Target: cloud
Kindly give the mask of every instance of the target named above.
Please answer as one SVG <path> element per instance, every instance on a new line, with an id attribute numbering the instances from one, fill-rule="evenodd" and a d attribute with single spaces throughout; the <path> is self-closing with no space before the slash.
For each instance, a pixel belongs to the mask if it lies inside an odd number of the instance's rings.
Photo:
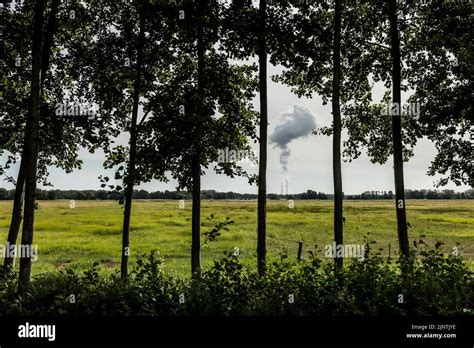
<path id="1" fill-rule="evenodd" d="M 281 149 L 280 159 L 280 163 L 283 169 L 286 173 L 288 165 L 288 161 L 291 151 L 288 146 L 291 141 L 295 139 L 307 137 L 317 126 L 314 115 L 307 109 L 301 106 L 294 105 L 291 111 L 280 116 L 280 121 L 269 138 L 271 144 Z"/>

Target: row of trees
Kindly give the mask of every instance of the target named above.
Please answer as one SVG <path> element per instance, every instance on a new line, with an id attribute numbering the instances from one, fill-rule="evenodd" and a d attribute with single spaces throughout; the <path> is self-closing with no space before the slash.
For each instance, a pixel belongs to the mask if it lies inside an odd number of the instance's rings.
<path id="1" fill-rule="evenodd" d="M 415 190 L 405 189 L 405 198 L 408 199 L 474 199 L 474 190 L 470 189 L 463 192 L 456 192 L 453 190 L 444 189 L 446 190 L 429 190 L 423 189 L 419 190 Z M 370 200 L 375 199 L 393 199 L 393 191 L 366 191 L 359 195 L 350 195 L 344 198 L 349 199 L 366 199 Z"/>
<path id="2" fill-rule="evenodd" d="M 24 213 L 21 244 L 33 244 L 36 189 L 37 182 L 47 182 L 47 166 L 57 166 L 69 172 L 81 166 L 78 149 L 85 148 L 92 152 L 100 148 L 106 153 L 105 168 L 115 170 L 115 178 L 101 177 L 102 187 L 124 198 L 124 209 L 121 274 L 125 281 L 128 276 L 129 235 L 134 186 L 152 180 L 167 181 L 169 177 L 177 179 L 179 189 L 192 193 L 192 237 L 191 260 L 193 278 L 200 278 L 200 182 L 203 169 L 213 166 L 216 171 L 231 176 L 242 175 L 258 185 L 257 257 L 259 274 L 265 274 L 266 254 L 267 71 L 267 62 L 285 67 L 283 74 L 273 79 L 288 84 L 300 96 L 320 95 L 325 103 L 332 101 L 333 125 L 322 130 L 322 134 L 333 134 L 334 230 L 336 244 L 343 243 L 343 197 L 341 167 L 341 142 L 343 128 L 347 131 L 345 154 L 348 159 L 358 158 L 365 149 L 373 162 L 384 163 L 393 154 L 398 235 L 402 254 L 408 255 L 403 162 L 409 158 L 418 139 L 426 137 L 434 142 L 438 152 L 430 168 L 430 174 L 444 174 L 441 185 L 451 180 L 457 184 L 468 183 L 470 174 L 469 113 L 471 51 L 467 49 L 470 37 L 470 4 L 435 1 L 425 6 L 421 3 L 373 0 L 321 2 L 260 0 L 258 8 L 249 0 L 226 2 L 208 0 L 175 2 L 163 1 L 121 1 L 99 0 L 89 3 L 77 1 L 39 0 L 11 4 L 0 8 L 2 66 L 0 78 L 3 92 L 0 101 L 0 150 L 8 156 L 2 172 L 20 159 L 18 178 L 6 178 L 16 184 L 12 217 L 8 237 L 10 244 L 16 243 Z M 248 175 L 234 162 L 218 162 L 219 149 L 250 150 L 251 141 L 259 144 L 259 176 Z M 392 117 L 381 117 L 379 104 L 372 104 L 372 87 L 381 82 L 388 89 L 383 100 L 393 102 Z M 412 94 L 408 100 L 424 104 L 419 119 L 402 117 L 400 111 L 402 90 Z M 31 271 L 31 258 L 22 258 L 20 264 L 19 293 L 28 290 Z M 57 116 L 58 103 L 82 105 L 81 110 L 96 109 L 85 118 L 76 110 Z M 118 144 L 117 136 L 128 133 L 128 147 Z M 260 112 L 253 111 L 252 102 L 258 91 Z M 11 267 L 12 259 L 5 258 L 5 267 Z M 251 57 L 258 57 L 256 65 L 248 62 Z M 336 258 L 336 265 L 342 267 L 342 258 Z"/>
<path id="3" fill-rule="evenodd" d="M 58 200 L 62 199 L 87 200 L 114 200 L 121 199 L 116 194 L 112 194 L 108 191 L 104 190 L 45 190 L 37 189 L 37 200 Z M 133 190 L 132 199 L 160 199 L 169 200 L 192 199 L 192 195 L 188 192 L 184 191 L 160 191 L 150 192 L 142 189 L 140 190 Z M 213 190 L 201 190 L 201 199 L 232 200 L 253 200 L 259 197 L 255 194 L 236 193 L 231 191 L 225 192 L 220 192 Z M 271 193 L 267 194 L 267 199 L 282 199 L 291 197 L 293 199 L 328 199 L 328 195 L 324 193 L 308 190 L 307 192 L 298 194 L 282 195 Z M 0 187 L 0 200 L 14 200 L 15 190 L 7 190 Z"/>
<path id="4" fill-rule="evenodd" d="M 105 190 L 47 190 L 37 189 L 36 196 L 36 200 L 116 200 L 121 198 Z M 453 190 L 423 190 L 405 190 L 405 195 L 406 199 L 474 199 L 474 190 L 470 189 L 463 192 L 456 192 Z M 150 192 L 142 189 L 133 191 L 132 198 L 150 200 L 158 199 L 167 200 L 187 200 L 192 199 L 192 195 L 188 192 L 184 191 L 158 191 Z M 254 200 L 258 198 L 258 194 L 240 193 L 230 191 L 226 192 L 220 192 L 213 190 L 201 190 L 201 199 L 212 200 Z M 327 200 L 335 198 L 332 194 L 328 194 L 311 190 L 307 190 L 306 192 L 295 194 L 284 195 L 272 193 L 267 193 L 267 199 L 274 200 L 290 199 L 299 200 Z M 394 195 L 392 191 L 366 191 L 361 194 L 351 195 L 343 195 L 344 199 L 355 200 L 393 199 Z M 15 195 L 15 190 L 7 190 L 0 187 L 0 200 L 13 200 Z"/>

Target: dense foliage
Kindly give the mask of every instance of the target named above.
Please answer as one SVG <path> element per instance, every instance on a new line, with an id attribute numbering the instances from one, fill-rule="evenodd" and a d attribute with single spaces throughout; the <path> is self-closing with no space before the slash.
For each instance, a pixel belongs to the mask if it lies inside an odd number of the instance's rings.
<path id="1" fill-rule="evenodd" d="M 460 256 L 443 254 L 440 242 L 433 248 L 428 248 L 422 240 L 416 241 L 414 250 L 409 260 L 405 261 L 406 273 L 400 273 L 400 262 L 386 259 L 373 249 L 373 242 L 367 240 L 365 246 L 365 257 L 363 261 L 353 260 L 336 274 L 332 262 L 325 262 L 317 257 L 318 249 L 308 253 L 308 257 L 302 262 L 293 261 L 283 254 L 280 258 L 269 263 L 268 272 L 264 277 L 259 277 L 256 271 L 243 265 L 239 260 L 238 249 L 228 253 L 210 268 L 204 271 L 200 282 L 170 277 L 164 271 L 165 263 L 156 252 L 140 258 L 132 271 L 128 284 L 121 281 L 118 274 L 111 275 L 100 272 L 97 262 L 87 271 L 80 273 L 72 269 L 51 273 L 40 274 L 33 279 L 30 291 L 20 298 L 16 292 L 16 278 L 13 274 L 0 287 L 0 313 L 7 315 L 146 315 L 159 316 L 182 315 L 333 315 L 472 315 L 472 304 L 474 300 L 474 273 Z"/>

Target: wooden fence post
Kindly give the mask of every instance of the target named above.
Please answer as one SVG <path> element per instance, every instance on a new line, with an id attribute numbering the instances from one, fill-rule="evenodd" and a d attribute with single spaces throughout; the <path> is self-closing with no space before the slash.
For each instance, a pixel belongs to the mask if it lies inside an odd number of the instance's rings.
<path id="1" fill-rule="evenodd" d="M 297 261 L 300 262 L 303 260 L 302 257 L 302 252 L 303 242 L 301 239 L 299 242 L 298 248 Z"/>

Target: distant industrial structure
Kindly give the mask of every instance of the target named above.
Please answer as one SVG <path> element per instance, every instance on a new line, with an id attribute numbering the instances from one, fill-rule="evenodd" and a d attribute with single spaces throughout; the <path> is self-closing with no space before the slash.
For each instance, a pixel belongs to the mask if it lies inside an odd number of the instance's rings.
<path id="1" fill-rule="evenodd" d="M 289 192 L 289 181 L 287 177 L 285 179 L 280 182 L 280 193 L 283 197 L 283 195 L 288 196 Z"/>

